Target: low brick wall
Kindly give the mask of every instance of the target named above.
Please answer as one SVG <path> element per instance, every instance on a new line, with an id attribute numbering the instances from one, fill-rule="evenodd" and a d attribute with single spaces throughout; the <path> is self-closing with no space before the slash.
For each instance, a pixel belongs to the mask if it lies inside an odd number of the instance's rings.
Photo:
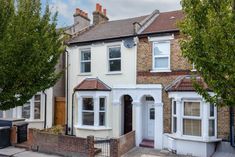
<path id="1" fill-rule="evenodd" d="M 70 156 L 93 157 L 94 155 L 94 137 L 90 136 L 86 138 L 80 138 L 72 136 L 61 135 L 49 134 L 49 133 L 36 130 L 30 130 L 29 133 L 29 141 L 32 150 L 45 153 L 54 154 L 65 156 Z"/>
<path id="2" fill-rule="evenodd" d="M 133 148 L 135 147 L 135 131 L 133 131 L 131 132 L 126 134 L 117 139 L 111 139 L 110 142 L 110 156 L 113 157 L 119 157 L 123 155 L 129 151 Z"/>

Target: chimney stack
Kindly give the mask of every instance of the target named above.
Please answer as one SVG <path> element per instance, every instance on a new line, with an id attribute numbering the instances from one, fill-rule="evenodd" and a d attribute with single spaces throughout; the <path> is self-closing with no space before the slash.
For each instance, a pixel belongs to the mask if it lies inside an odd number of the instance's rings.
<path id="1" fill-rule="evenodd" d="M 105 9 L 102 10 L 102 6 L 98 3 L 96 5 L 96 9 L 93 13 L 93 25 L 97 25 L 98 24 L 107 22 L 109 20 L 107 16 L 107 10 Z"/>

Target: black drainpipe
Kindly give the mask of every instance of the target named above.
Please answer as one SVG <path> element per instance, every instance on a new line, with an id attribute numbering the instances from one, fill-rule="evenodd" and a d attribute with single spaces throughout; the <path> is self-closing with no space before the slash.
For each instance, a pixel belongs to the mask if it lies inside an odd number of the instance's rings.
<path id="1" fill-rule="evenodd" d="M 69 60 L 69 57 L 68 59 L 69 55 L 67 50 L 65 50 L 67 62 L 66 63 L 66 130 L 65 134 L 68 135 L 68 80 L 69 76 L 68 73 L 69 75 L 68 68 L 69 62 L 68 64 Z"/>
<path id="2" fill-rule="evenodd" d="M 45 105 L 44 114 L 44 129 L 46 129 L 47 117 L 47 94 L 45 93 L 45 89 L 43 92 L 45 96 L 45 100 L 44 105 Z"/>
<path id="3" fill-rule="evenodd" d="M 234 123 L 234 116 L 235 116 L 233 107 L 230 107 L 230 142 L 232 147 L 235 147 L 235 133 L 234 130 L 235 132 Z"/>
<path id="4" fill-rule="evenodd" d="M 74 121 L 74 100 L 75 90 L 72 95 L 72 119 L 71 124 L 72 122 L 71 129 L 71 135 L 73 136 L 74 135 L 73 132 L 73 127 L 74 123 L 73 125 Z"/>

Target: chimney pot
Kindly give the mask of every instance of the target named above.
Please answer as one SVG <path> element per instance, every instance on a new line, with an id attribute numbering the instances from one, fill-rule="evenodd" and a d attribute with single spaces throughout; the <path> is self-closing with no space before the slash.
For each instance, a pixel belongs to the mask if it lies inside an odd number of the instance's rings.
<path id="1" fill-rule="evenodd" d="M 76 10 L 75 14 L 78 15 L 80 14 L 80 9 L 78 8 L 76 8 Z"/>
<path id="2" fill-rule="evenodd" d="M 103 13 L 106 17 L 107 13 L 107 9 L 103 9 Z"/>
<path id="3" fill-rule="evenodd" d="M 100 11 L 99 10 L 99 3 L 96 3 L 96 12 Z"/>
<path id="4" fill-rule="evenodd" d="M 100 7 L 99 12 L 102 13 L 102 5 L 100 5 Z"/>

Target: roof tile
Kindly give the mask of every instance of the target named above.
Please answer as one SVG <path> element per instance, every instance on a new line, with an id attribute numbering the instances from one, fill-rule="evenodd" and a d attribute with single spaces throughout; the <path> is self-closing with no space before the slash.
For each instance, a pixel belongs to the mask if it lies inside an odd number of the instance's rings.
<path id="1" fill-rule="evenodd" d="M 111 91 L 111 88 L 103 82 L 97 78 L 88 78 L 86 79 L 85 79 L 78 85 L 73 89 L 76 91 Z"/>

